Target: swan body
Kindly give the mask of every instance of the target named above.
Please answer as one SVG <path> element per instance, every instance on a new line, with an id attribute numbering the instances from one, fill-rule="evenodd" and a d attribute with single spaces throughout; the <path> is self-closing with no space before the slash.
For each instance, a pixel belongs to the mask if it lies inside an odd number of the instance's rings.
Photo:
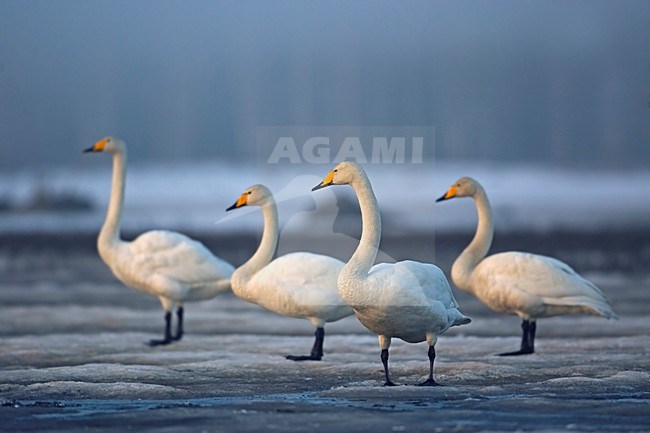
<path id="1" fill-rule="evenodd" d="M 113 183 L 107 216 L 98 238 L 98 249 L 100 256 L 118 279 L 131 288 L 158 297 L 165 312 L 165 335 L 163 340 L 152 340 L 151 345 L 166 344 L 183 337 L 183 307 L 185 302 L 210 299 L 230 289 L 230 277 L 234 269 L 232 265 L 216 257 L 202 244 L 179 233 L 159 230 L 146 232 L 131 242 L 120 239 L 120 225 L 124 198 L 127 152 L 126 145 L 121 140 L 108 136 L 84 151 L 89 152 L 105 152 L 113 155 Z M 172 309 L 177 309 L 178 323 L 176 335 L 171 337 L 171 313 Z"/>
<path id="2" fill-rule="evenodd" d="M 472 273 L 468 290 L 494 311 L 505 314 L 515 315 L 528 320 L 567 314 L 587 314 L 611 318 L 617 317 L 611 306 L 600 290 L 592 283 L 582 277 L 566 264 L 554 258 L 522 252 L 504 252 L 487 257 L 478 264 Z"/>
<path id="3" fill-rule="evenodd" d="M 99 249 L 102 258 L 117 278 L 131 288 L 162 298 L 163 305 L 170 303 L 172 308 L 188 301 L 198 301 L 210 299 L 219 294 L 229 290 L 230 284 L 228 277 L 234 269 L 230 264 L 213 256 L 204 245 L 179 233 L 167 231 L 157 230 L 144 233 L 131 242 L 124 242 L 111 246 L 101 245 Z"/>
<path id="4" fill-rule="evenodd" d="M 331 185 L 350 184 L 358 197 L 362 215 L 362 233 L 358 248 L 339 274 L 338 289 L 342 297 L 354 310 L 356 316 L 365 327 L 378 336 L 386 380 L 385 385 L 394 385 L 390 378 L 388 366 L 388 350 L 393 337 L 412 343 L 427 341 L 429 348 L 429 377 L 422 385 L 436 385 L 433 376 L 433 366 L 437 337 L 451 327 L 469 323 L 470 319 L 461 313 L 447 280 L 442 271 L 434 265 L 411 261 L 404 261 L 392 264 L 384 263 L 373 266 L 378 250 L 381 233 L 381 221 L 375 196 L 367 176 L 360 166 L 351 162 L 342 162 L 336 166 L 314 190 Z"/>
<path id="5" fill-rule="evenodd" d="M 277 246 L 279 234 L 278 230 L 277 206 L 270 190 L 262 185 L 254 185 L 247 189 L 229 210 L 248 205 L 261 206 L 264 217 L 264 230 L 261 242 L 256 253 L 232 274 L 232 290 L 239 298 L 259 305 L 269 310 L 284 316 L 309 320 L 316 328 L 316 340 L 309 356 L 286 356 L 292 360 L 320 360 L 323 355 L 324 327 L 326 323 L 336 321 L 353 314 L 352 310 L 342 299 L 337 290 L 337 278 L 343 266 L 343 262 L 327 256 L 303 252 L 291 253 L 273 260 Z"/>
<path id="6" fill-rule="evenodd" d="M 352 314 L 351 309 L 341 301 L 339 294 L 334 290 L 327 290 L 327 288 L 336 288 L 338 274 L 343 266 L 342 262 L 331 257 L 304 252 L 296 252 L 277 258 L 255 274 L 242 285 L 238 275 L 234 276 L 238 278 L 233 286 L 235 294 L 242 299 L 259 305 L 269 310 L 287 317 L 307 319 L 316 327 L 323 327 L 325 323 L 339 320 Z"/>
<path id="7" fill-rule="evenodd" d="M 407 260 L 392 264 L 384 263 L 373 266 L 368 273 L 363 292 L 359 290 L 359 284 L 348 280 L 341 281 L 341 295 L 355 309 L 355 314 L 363 325 L 375 334 L 399 338 L 410 343 L 418 343 L 431 339 L 435 339 L 435 335 L 441 334 L 451 327 L 466 323 L 467 318 L 460 313 L 448 282 L 443 272 L 434 265 Z"/>
<path id="8" fill-rule="evenodd" d="M 472 178 L 460 178 L 437 202 L 457 197 L 473 197 L 477 207 L 479 220 L 476 235 L 470 244 L 452 265 L 452 279 L 458 288 L 471 293 L 493 310 L 500 313 L 519 316 L 523 322 L 524 334 L 520 351 L 504 353 L 503 355 L 520 355 L 534 352 L 534 338 L 537 319 L 566 314 L 588 314 L 608 318 L 618 318 L 609 301 L 595 285 L 582 277 L 568 265 L 554 258 L 522 252 L 507 252 L 486 256 L 492 242 L 493 234 L 492 212 L 487 195 L 481 185 Z"/>

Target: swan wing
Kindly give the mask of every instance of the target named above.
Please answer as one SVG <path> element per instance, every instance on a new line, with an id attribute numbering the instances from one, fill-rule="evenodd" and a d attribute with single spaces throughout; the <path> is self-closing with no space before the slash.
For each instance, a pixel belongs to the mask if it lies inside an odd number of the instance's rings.
<path id="1" fill-rule="evenodd" d="M 579 306 L 587 306 L 593 308 L 606 317 L 612 317 L 616 316 L 611 308 L 610 303 L 599 288 L 581 276 L 568 265 L 554 258 L 522 252 L 509 252 L 492 255 L 486 258 L 478 265 L 479 285 L 486 285 L 507 293 L 536 297 L 544 304 L 548 305 Z"/>
<path id="2" fill-rule="evenodd" d="M 346 299 L 350 298 L 360 321 L 375 333 L 394 336 L 410 342 L 424 341 L 426 335 L 442 333 L 453 326 L 469 323 L 470 319 L 463 315 L 458 309 L 458 304 L 454 298 L 447 280 L 441 270 L 434 265 L 410 261 L 404 261 L 392 264 L 384 263 L 373 266 L 362 286 L 344 295 Z"/>
<path id="3" fill-rule="evenodd" d="M 331 257 L 309 253 L 292 253 L 278 258 L 274 260 L 261 270 L 255 274 L 254 279 L 258 280 L 273 281 L 275 285 L 290 288 L 294 288 L 302 292 L 309 291 L 332 291 L 336 292 L 336 284 L 339 273 L 343 266 L 342 262 Z"/>
<path id="4" fill-rule="evenodd" d="M 417 307 L 426 307 L 427 314 L 441 314 L 445 317 L 443 321 L 449 326 L 455 326 L 469 323 L 471 320 L 459 311 L 459 305 L 454 297 L 448 281 L 443 272 L 436 265 L 411 261 L 404 261 L 392 264 L 379 264 L 374 266 L 369 273 L 367 286 L 376 288 L 372 292 L 368 292 L 368 298 L 364 300 L 368 305 L 381 304 L 388 306 Z"/>
<path id="5" fill-rule="evenodd" d="M 131 267 L 142 275 L 167 279 L 184 286 L 194 286 L 229 278 L 234 270 L 233 266 L 215 256 L 201 243 L 178 233 L 166 231 L 150 231 L 141 235 L 129 244 L 130 252 Z"/>
<path id="6" fill-rule="evenodd" d="M 399 292 L 401 299 L 413 301 L 419 304 L 434 300 L 441 302 L 446 307 L 458 308 L 459 305 L 455 299 L 448 281 L 443 272 L 436 265 L 412 261 L 404 261 L 393 264 L 385 263 L 376 265 L 370 270 L 369 277 L 373 285 L 380 285 L 390 291 Z"/>
<path id="7" fill-rule="evenodd" d="M 251 300 L 272 311 L 290 317 L 323 319 L 321 321 L 334 321 L 352 314 L 352 310 L 343 300 L 340 296 L 337 289 L 337 278 L 343 266 L 342 262 L 331 257 L 308 253 L 292 253 L 276 259 L 253 276 L 246 286 L 254 292 Z"/>
<path id="8" fill-rule="evenodd" d="M 271 263 L 255 274 L 251 281 L 254 285 L 262 284 L 277 292 L 303 303 L 324 305 L 329 302 L 342 303 L 337 290 L 337 278 L 344 264 L 340 261 L 331 257 L 309 253 L 293 253 L 275 259 Z"/>

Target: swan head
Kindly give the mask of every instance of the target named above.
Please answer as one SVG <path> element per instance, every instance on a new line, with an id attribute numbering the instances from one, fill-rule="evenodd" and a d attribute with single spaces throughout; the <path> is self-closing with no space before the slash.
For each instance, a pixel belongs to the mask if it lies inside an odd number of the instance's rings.
<path id="1" fill-rule="evenodd" d="M 123 141 L 119 139 L 112 137 L 105 137 L 97 142 L 92 146 L 84 150 L 84 152 L 100 152 L 111 153 L 111 154 L 123 152 L 125 151 L 125 145 Z"/>
<path id="2" fill-rule="evenodd" d="M 263 206 L 268 203 L 269 198 L 272 198 L 272 194 L 270 190 L 265 186 L 260 184 L 256 184 L 248 188 L 243 192 L 235 203 L 225 211 L 229 211 L 241 207 L 249 205 L 259 206 Z"/>
<path id="3" fill-rule="evenodd" d="M 479 183 L 475 180 L 469 177 L 462 177 L 455 182 L 443 195 L 435 201 L 438 202 L 458 197 L 463 197 L 474 196 L 479 190 L 481 188 Z"/>
<path id="4" fill-rule="evenodd" d="M 313 191 L 332 185 L 340 185 L 349 184 L 361 175 L 366 176 L 361 166 L 356 163 L 349 161 L 343 161 L 334 167 L 334 169 L 330 171 L 321 183 L 312 188 Z"/>

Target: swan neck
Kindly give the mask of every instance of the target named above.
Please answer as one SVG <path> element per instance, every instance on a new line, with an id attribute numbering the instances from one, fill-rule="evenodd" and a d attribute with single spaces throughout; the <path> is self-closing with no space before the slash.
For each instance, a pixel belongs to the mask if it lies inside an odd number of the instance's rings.
<path id="1" fill-rule="evenodd" d="M 369 272 L 375 261 L 378 251 L 381 238 L 381 218 L 378 207 L 378 203 L 369 180 L 363 172 L 361 177 L 350 183 L 356 194 L 360 207 L 362 219 L 362 232 L 359 244 L 357 248 L 346 266 L 348 272 L 354 272 L 364 276 Z"/>
<path id="2" fill-rule="evenodd" d="M 264 221 L 264 227 L 261 241 L 254 255 L 244 264 L 240 267 L 241 273 L 251 276 L 259 271 L 271 262 L 276 252 L 279 238 L 279 230 L 277 206 L 275 201 L 272 197 L 268 197 L 262 206 L 262 210 Z"/>
<path id="3" fill-rule="evenodd" d="M 113 154 L 113 169 L 111 193 L 105 221 L 100 232 L 98 243 L 100 251 L 105 247 L 109 247 L 120 241 L 121 219 L 124 199 L 125 183 L 127 156 L 125 149 Z"/>
<path id="4" fill-rule="evenodd" d="M 459 257 L 454 264 L 452 270 L 452 277 L 457 286 L 462 289 L 468 289 L 471 274 L 476 267 L 485 257 L 490 249 L 493 238 L 494 229 L 493 225 L 492 210 L 487 195 L 481 186 L 473 197 L 476 205 L 478 216 L 477 230 L 472 240 Z"/>

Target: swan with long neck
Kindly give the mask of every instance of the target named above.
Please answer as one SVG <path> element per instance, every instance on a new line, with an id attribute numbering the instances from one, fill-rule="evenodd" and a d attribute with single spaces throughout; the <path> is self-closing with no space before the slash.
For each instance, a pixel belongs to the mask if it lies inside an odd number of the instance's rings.
<path id="1" fill-rule="evenodd" d="M 163 340 L 150 340 L 151 345 L 168 344 L 183 337 L 184 302 L 197 301 L 210 299 L 230 289 L 230 277 L 234 269 L 232 265 L 216 257 L 202 244 L 179 233 L 167 231 L 149 231 L 128 242 L 121 239 L 120 229 L 124 199 L 127 156 L 127 149 L 125 143 L 117 138 L 106 137 L 84 151 L 113 154 L 113 176 L 111 194 L 106 218 L 99 235 L 97 243 L 100 256 L 120 281 L 132 288 L 158 297 L 165 312 L 165 327 Z M 171 332 L 172 312 L 175 308 L 178 322 L 175 334 Z"/>
<path id="2" fill-rule="evenodd" d="M 358 247 L 339 275 L 337 284 L 340 295 L 354 310 L 356 316 L 365 327 L 378 336 L 385 376 L 385 385 L 390 386 L 394 385 L 390 377 L 388 365 L 389 349 L 392 338 L 399 338 L 410 343 L 427 342 L 429 346 L 428 356 L 430 364 L 428 379 L 419 385 L 428 386 L 437 385 L 433 377 L 433 368 L 435 357 L 435 346 L 438 336 L 451 327 L 469 323 L 470 319 L 460 312 L 448 282 L 442 271 L 434 265 L 411 261 L 373 265 L 377 255 L 381 236 L 381 220 L 375 195 L 368 177 L 358 163 L 342 162 L 336 166 L 314 190 L 333 185 L 349 184 L 354 190 L 358 198 L 362 217 L 362 234 Z"/>
<path id="3" fill-rule="evenodd" d="M 303 252 L 291 253 L 273 260 L 277 247 L 279 235 L 277 205 L 270 190 L 262 185 L 253 185 L 246 190 L 227 211 L 249 205 L 261 207 L 264 219 L 264 228 L 262 238 L 257 250 L 249 260 L 235 270 L 232 276 L 232 290 L 239 298 L 259 305 L 271 311 L 287 317 L 307 319 L 316 327 L 315 340 L 310 355 L 288 355 L 287 359 L 296 361 L 313 360 L 321 360 L 323 355 L 324 327 L 326 323 L 336 321 L 353 314 L 352 309 L 342 300 L 337 291 L 337 278 L 343 265 L 341 261 L 327 256 Z"/>
<path id="4" fill-rule="evenodd" d="M 582 277 L 566 264 L 556 259 L 544 256 L 520 252 L 503 252 L 486 257 L 492 243 L 494 228 L 491 208 L 486 192 L 479 182 L 471 178 L 463 177 L 454 183 L 437 201 L 443 201 L 458 197 L 470 197 L 474 199 L 478 214 L 478 222 L 476 234 L 470 243 L 452 265 L 452 280 L 458 288 L 471 293 L 496 312 L 519 316 L 522 320 L 523 336 L 519 350 L 500 354 L 504 356 L 521 355 L 534 353 L 534 343 L 537 318 L 568 314 L 587 314 L 611 318 L 618 318 L 609 301 L 596 286 Z"/>

